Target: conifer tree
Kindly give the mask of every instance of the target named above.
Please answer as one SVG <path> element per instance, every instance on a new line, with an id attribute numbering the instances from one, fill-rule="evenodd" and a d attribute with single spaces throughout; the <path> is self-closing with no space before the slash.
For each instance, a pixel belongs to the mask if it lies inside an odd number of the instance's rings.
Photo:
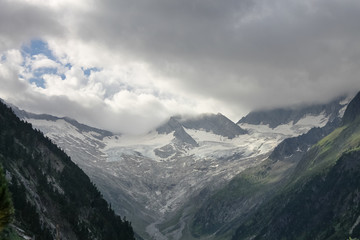
<path id="1" fill-rule="evenodd" d="M 11 200 L 10 193 L 8 189 L 7 182 L 4 175 L 2 167 L 0 165 L 0 232 L 10 223 L 13 217 L 14 213 L 13 205 Z"/>

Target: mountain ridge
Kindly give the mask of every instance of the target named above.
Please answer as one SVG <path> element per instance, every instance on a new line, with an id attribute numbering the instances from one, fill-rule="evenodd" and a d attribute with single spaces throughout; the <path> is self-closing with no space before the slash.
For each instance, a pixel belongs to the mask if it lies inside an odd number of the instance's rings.
<path id="1" fill-rule="evenodd" d="M 46 240 L 55 239 L 56 235 L 64 239 L 134 239 L 131 224 L 117 216 L 88 177 L 68 156 L 41 133 L 37 130 L 33 130 L 31 124 L 21 121 L 6 104 L 0 103 L 0 161 L 6 171 L 6 175 L 10 182 L 9 187 L 13 199 L 15 211 L 15 219 L 14 226 L 4 234 L 11 234 L 18 229 L 22 230 L 24 238 L 29 239 L 33 238 Z M 9 239 L 9 235 L 4 238 Z"/>
<path id="2" fill-rule="evenodd" d="M 80 123 L 74 119 L 67 117 L 59 117 L 47 114 L 36 114 L 28 112 L 24 110 L 19 109 L 19 108 L 12 104 L 9 104 L 3 101 L 6 104 L 11 107 L 11 108 L 16 115 L 21 119 L 39 119 L 51 121 L 55 122 L 55 121 L 59 120 L 63 120 L 73 125 L 78 128 L 81 132 L 94 132 L 100 135 L 98 136 L 99 140 L 101 140 L 105 137 L 115 135 L 112 132 L 94 127 L 92 127 L 82 123 Z"/>
<path id="3" fill-rule="evenodd" d="M 239 120 L 237 123 L 238 124 L 246 123 L 259 125 L 257 124 L 269 125 L 270 128 L 275 128 L 280 125 L 288 123 L 292 121 L 295 124 L 302 118 L 307 115 L 318 115 L 324 113 L 325 117 L 329 118 L 329 121 L 333 121 L 338 115 L 333 113 L 339 113 L 346 104 L 348 97 L 339 97 L 328 103 L 324 104 L 318 104 L 307 106 L 302 106 L 295 108 L 278 108 L 267 110 L 261 110 L 253 111 L 248 114 Z"/>

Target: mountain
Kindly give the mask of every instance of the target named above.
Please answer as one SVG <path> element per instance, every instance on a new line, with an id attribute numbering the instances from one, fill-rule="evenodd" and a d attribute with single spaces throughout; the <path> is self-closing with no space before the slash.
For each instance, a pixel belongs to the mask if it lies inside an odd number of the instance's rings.
<path id="1" fill-rule="evenodd" d="M 329 239 L 349 239 L 349 237 L 358 238 L 360 234 L 360 212 L 358 192 L 360 181 L 360 103 L 358 99 L 359 94 L 350 102 L 342 120 L 336 119 L 321 128 L 314 128 L 305 134 L 285 140 L 277 146 L 269 157 L 258 165 L 245 170 L 231 180 L 227 185 L 208 197 L 195 212 L 191 226 L 191 232 L 194 237 L 210 239 Z"/>
<path id="2" fill-rule="evenodd" d="M 175 139 L 181 142 L 190 144 L 192 147 L 198 146 L 197 142 L 193 139 L 191 137 L 184 129 L 188 129 L 204 131 L 210 133 L 220 136 L 226 137 L 232 139 L 240 135 L 246 134 L 248 132 L 239 126 L 220 113 L 217 114 L 204 114 L 191 118 L 187 117 L 175 116 L 170 118 L 169 121 L 157 128 L 156 131 L 160 134 L 168 134 L 174 132 Z"/>
<path id="3" fill-rule="evenodd" d="M 216 114 L 204 114 L 199 116 L 195 118 L 188 118 L 180 119 L 181 124 L 187 129 L 204 130 L 207 132 L 211 132 L 217 135 L 225 137 L 232 139 L 237 136 L 242 135 L 247 133 L 247 131 L 243 129 L 239 126 L 220 113 Z"/>
<path id="4" fill-rule="evenodd" d="M 27 114 L 24 120 L 32 123 L 33 127 L 42 131 L 68 153 L 71 157 L 90 177 L 99 188 L 118 214 L 127 216 L 132 222 L 137 232 L 146 238 L 150 235 L 163 235 L 157 232 L 157 221 L 166 222 L 166 218 L 177 214 L 191 197 L 208 186 L 217 186 L 223 184 L 246 167 L 255 164 L 277 144 L 280 138 L 266 137 L 268 133 L 254 133 L 250 135 L 244 134 L 231 138 L 215 134 L 211 131 L 186 128 L 179 117 L 173 117 L 167 122 L 150 133 L 138 136 L 130 136 L 111 134 L 101 140 L 93 131 L 85 131 L 64 118 L 35 116 Z M 248 147 L 251 141 L 251 149 Z"/>
<path id="5" fill-rule="evenodd" d="M 191 226 L 192 235 L 197 236 L 213 236 L 214 239 L 229 239 L 239 225 L 253 212 L 257 210 L 260 206 L 268 201 L 277 191 L 281 187 L 285 184 L 297 165 L 299 161 L 306 153 L 311 146 L 342 124 L 340 119 L 334 119 L 334 122 L 329 122 L 323 127 L 314 127 L 306 133 L 295 137 L 285 139 L 278 145 L 274 149 L 267 159 L 262 162 L 258 165 L 248 168 L 235 177 L 224 187 L 217 191 L 205 201 L 203 203 L 199 209 L 195 212 Z"/>
<path id="6" fill-rule="evenodd" d="M 263 125 L 267 125 L 271 128 L 275 128 L 281 125 L 288 124 L 290 123 L 295 124 L 299 122 L 300 120 L 310 116 L 316 117 L 320 117 L 325 120 L 332 121 L 340 115 L 341 118 L 344 111 L 345 107 L 349 101 L 349 99 L 345 97 L 340 97 L 328 103 L 324 104 L 318 104 L 307 106 L 303 106 L 284 108 L 279 108 L 267 110 L 254 111 L 239 120 L 237 124 L 248 124 Z"/>
<path id="7" fill-rule="evenodd" d="M 168 122 L 160 126 L 156 129 L 157 133 L 162 134 L 169 134 L 173 132 L 174 139 L 171 144 L 168 144 L 162 147 L 155 150 L 155 154 L 160 157 L 165 158 L 172 156 L 178 152 L 183 152 L 184 150 L 196 147 L 199 147 L 199 144 L 189 135 L 185 129 L 190 130 L 195 130 L 204 131 L 208 133 L 232 139 L 240 135 L 246 134 L 247 132 L 227 118 L 220 113 L 218 114 L 203 114 L 199 116 L 192 118 L 183 118 L 180 116 L 175 116 L 170 118 Z"/>
<path id="8" fill-rule="evenodd" d="M 309 150 L 311 146 L 312 146 L 324 137 L 331 133 L 334 130 L 341 125 L 342 119 L 340 118 L 335 118 L 333 121 L 329 122 L 323 127 L 315 127 L 311 129 L 306 133 L 295 137 L 288 138 L 283 141 L 277 146 L 274 149 L 269 157 L 270 159 L 283 160 L 286 158 L 293 158 L 296 156 L 301 156 Z"/>
<path id="9" fill-rule="evenodd" d="M 134 239 L 134 234 L 130 223 L 116 215 L 108 203 L 103 199 L 102 195 L 92 183 L 88 177 L 68 156 L 41 133 L 33 129 L 31 124 L 22 121 L 4 104 L 0 101 L 0 161 L 5 171 L 15 210 L 15 218 L 13 224 L 3 232 L 0 238 L 7 239 L 114 239 Z"/>
<path id="10" fill-rule="evenodd" d="M 178 116 L 172 117 L 166 122 L 148 133 L 134 136 L 109 133 L 103 134 L 95 129 L 76 122 L 70 121 L 66 118 L 51 117 L 43 115 L 23 114 L 23 119 L 29 122 L 62 148 L 89 176 L 112 206 L 117 214 L 128 217 L 137 233 L 146 239 L 191 239 L 195 236 L 192 228 L 195 215 L 214 193 L 231 183 L 233 178 L 243 171 L 266 163 L 269 156 L 276 146 L 285 139 L 298 136 L 307 132 L 314 127 L 324 127 L 330 120 L 323 114 L 324 110 L 318 115 L 305 114 L 297 123 L 291 122 L 270 129 L 269 125 L 244 123 L 236 124 L 220 114 L 206 114 L 190 117 Z M 236 211 L 232 212 L 223 222 L 219 222 L 220 227 L 227 225 L 227 221 L 232 219 Z M 344 110 L 347 103 L 343 101 L 339 103 Z M 334 117 L 343 114 L 334 109 Z M 199 230 L 199 236 L 205 233 Z M 206 223 L 202 220 L 198 223 Z"/>
<path id="11" fill-rule="evenodd" d="M 156 131 L 160 134 L 169 134 L 173 132 L 174 139 L 177 143 L 182 144 L 186 144 L 190 146 L 188 147 L 194 147 L 198 146 L 198 144 L 184 129 L 182 125 L 175 117 L 171 117 L 169 121 L 163 125 L 157 128 Z"/>
<path id="12" fill-rule="evenodd" d="M 346 113 L 352 116 L 353 121 L 349 122 L 348 118 L 344 118 L 344 125 L 335 130 L 312 147 L 297 165 L 291 178 L 284 188 L 282 188 L 276 196 L 257 211 L 243 224 L 238 229 L 233 239 L 346 239 L 350 237 L 360 237 L 359 215 L 360 213 L 358 193 L 358 187 L 360 183 L 360 117 L 358 113 L 359 105 L 356 98 L 349 105 Z"/>
<path id="13" fill-rule="evenodd" d="M 17 116 L 21 119 L 45 120 L 49 121 L 54 122 L 61 120 L 70 124 L 78 129 L 80 133 L 88 133 L 92 134 L 92 136 L 100 140 L 101 140 L 106 137 L 111 136 L 114 134 L 109 131 L 103 130 L 85 125 L 80 123 L 73 119 L 66 117 L 56 117 L 51 115 L 45 114 L 35 114 L 27 112 L 23 110 L 21 110 L 15 106 L 10 104 L 8 104 L 11 108 L 15 114 Z"/>

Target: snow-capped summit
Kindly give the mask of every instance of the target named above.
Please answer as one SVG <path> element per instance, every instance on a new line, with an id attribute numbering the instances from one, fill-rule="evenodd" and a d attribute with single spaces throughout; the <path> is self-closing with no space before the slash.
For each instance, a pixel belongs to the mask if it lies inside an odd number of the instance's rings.
<path id="1" fill-rule="evenodd" d="M 174 140 L 179 144 L 187 144 L 193 147 L 199 146 L 198 145 L 198 144 L 184 129 L 182 125 L 177 119 L 176 117 L 171 117 L 169 121 L 156 129 L 156 131 L 160 134 L 169 134 L 173 132 L 173 136 L 176 138 Z"/>
<path id="2" fill-rule="evenodd" d="M 173 116 L 164 124 L 160 126 L 156 129 L 157 133 L 162 134 L 168 134 L 173 133 L 174 138 L 173 142 L 178 145 L 186 145 L 186 147 L 198 147 L 199 143 L 187 132 L 194 130 L 203 131 L 212 134 L 232 139 L 240 135 L 246 134 L 247 132 L 226 117 L 220 113 L 216 114 L 203 114 L 198 116 L 192 117 Z M 168 154 L 164 154 L 163 150 L 170 150 L 170 148 L 173 153 L 172 147 L 166 145 L 162 151 L 156 150 L 156 153 L 160 156 L 168 156 Z"/>
<path id="3" fill-rule="evenodd" d="M 194 118 L 180 119 L 181 124 L 186 128 L 191 129 L 200 130 L 204 130 L 207 132 L 211 132 L 218 135 L 232 139 L 240 135 L 246 134 L 247 132 L 239 126 L 226 117 L 220 113 L 216 114 L 203 114 L 199 116 Z"/>

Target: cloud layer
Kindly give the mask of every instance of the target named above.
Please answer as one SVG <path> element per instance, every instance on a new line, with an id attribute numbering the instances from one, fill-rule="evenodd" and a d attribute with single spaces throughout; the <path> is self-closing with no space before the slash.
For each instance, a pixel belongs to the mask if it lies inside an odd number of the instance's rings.
<path id="1" fill-rule="evenodd" d="M 247 1 L 186 0 L 182 1 L 166 0 L 117 1 L 113 0 L 93 1 L 74 1 L 6 0 L 0 2 L 0 77 L 1 85 L 0 96 L 28 110 L 72 117 L 89 124 L 115 131 L 138 133 L 149 130 L 171 115 L 178 113 L 222 112 L 236 121 L 250 110 L 315 102 L 323 102 L 342 94 L 360 89 L 360 28 L 360 3 L 356 0 L 283 0 L 267 1 L 263 0 Z M 45 52 L 31 52 L 31 42 L 34 38 L 44 43 Z"/>

